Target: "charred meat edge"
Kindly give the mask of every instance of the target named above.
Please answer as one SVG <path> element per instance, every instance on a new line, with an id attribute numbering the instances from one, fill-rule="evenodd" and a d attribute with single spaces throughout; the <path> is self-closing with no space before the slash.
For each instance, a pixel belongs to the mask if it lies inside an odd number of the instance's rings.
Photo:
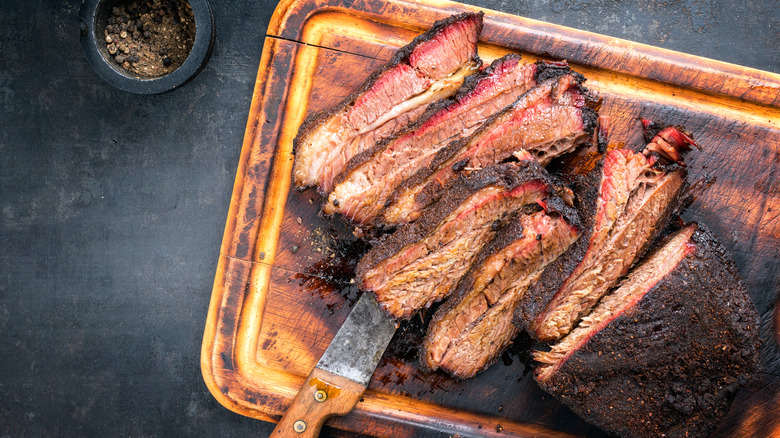
<path id="1" fill-rule="evenodd" d="M 439 367 L 458 378 L 465 379 L 472 377 L 493 364 L 519 331 L 512 323 L 512 312 L 516 303 L 529 285 L 541 275 L 544 266 L 563 252 L 577 238 L 579 231 L 572 223 L 577 223 L 576 211 L 568 222 L 557 212 L 540 211 L 530 215 L 524 215 L 501 230 L 494 240 L 485 247 L 476 258 L 469 271 L 460 281 L 453 295 L 438 310 L 429 324 L 420 358 L 422 366 L 432 370 Z"/>
<path id="2" fill-rule="evenodd" d="M 295 186 L 299 190 L 316 184 L 321 193 L 326 193 L 331 189 L 332 181 L 326 181 L 337 175 L 350 157 L 344 155 L 344 148 L 358 136 L 367 135 L 395 118 L 407 115 L 408 120 L 388 129 L 384 136 L 389 137 L 421 114 L 427 104 L 448 96 L 456 92 L 465 77 L 476 71 L 481 63 L 477 55 L 476 43 L 482 30 L 483 12 L 459 14 L 436 22 L 430 30 L 416 37 L 412 42 L 398 50 L 386 64 L 370 75 L 360 88 L 333 108 L 308 116 L 301 126 L 293 142 L 293 152 L 296 157 L 293 172 Z M 351 127 L 344 126 L 338 119 L 348 114 L 359 99 L 374 88 L 386 74 L 392 74 L 402 66 L 410 67 L 409 71 L 417 75 L 423 75 L 432 83 L 424 90 L 418 90 L 416 94 L 401 97 L 398 102 L 392 103 L 370 125 Z M 461 25 L 473 26 L 467 33 L 474 40 L 465 42 L 471 45 L 469 52 L 469 59 L 465 60 L 454 71 L 444 72 L 430 77 L 409 65 L 409 59 L 421 45 L 445 34 L 448 30 Z M 345 138 L 340 139 L 336 145 L 328 143 L 327 137 L 333 136 L 332 132 L 345 129 L 358 130 Z M 365 147 L 371 147 L 378 138 L 367 141 Z M 332 170 L 325 166 L 336 166 Z M 317 136 L 326 138 L 317 140 Z M 315 165 L 315 159 L 320 163 Z"/>
<path id="3" fill-rule="evenodd" d="M 510 54 L 496 60 L 480 73 L 468 77 L 456 95 L 431 105 L 417 122 L 407 127 L 397 136 L 382 142 L 350 159 L 345 170 L 336 179 L 336 185 L 322 211 L 328 215 L 338 212 L 355 222 L 365 225 L 370 225 L 395 187 L 422 167 L 428 165 L 438 150 L 452 140 L 467 136 L 484 123 L 489 116 L 501 110 L 535 84 L 536 64 L 521 64 L 519 55 Z"/>
<path id="4" fill-rule="evenodd" d="M 602 160 L 594 170 L 584 175 L 576 175 L 570 183 L 571 188 L 576 195 L 575 206 L 579 214 L 582 232 L 576 242 L 562 255 L 548 265 L 538 282 L 534 283 L 524 295 L 515 310 L 515 325 L 534 336 L 531 324 L 543 311 L 554 295 L 583 259 L 587 250 L 592 232 L 595 213 L 600 185 Z"/>
<path id="5" fill-rule="evenodd" d="M 404 247 L 397 256 L 384 261 L 361 279 L 361 286 L 374 292 L 380 305 L 390 314 L 397 318 L 408 318 L 416 311 L 445 297 L 455 285 L 460 276 L 468 269 L 471 261 L 481 247 L 493 237 L 502 220 L 524 206 L 546 197 L 549 187 L 539 180 L 532 180 L 507 187 L 502 184 L 488 186 L 477 191 L 442 221 L 433 234 L 416 243 Z"/>
<path id="6" fill-rule="evenodd" d="M 516 152 L 523 152 L 527 158 L 531 156 L 544 165 L 550 160 L 571 150 L 580 144 L 591 141 L 597 120 L 596 112 L 586 106 L 593 98 L 581 84 L 583 79 L 580 75 L 561 68 L 538 67 L 537 81 L 544 76 L 544 81 L 521 96 L 514 103 L 492 117 L 470 137 L 454 141 L 438 151 L 430 165 L 421 169 L 405 181 L 394 191 L 380 215 L 383 226 L 390 227 L 397 224 L 411 222 L 419 218 L 424 208 L 440 197 L 442 185 L 462 171 L 490 165 L 510 157 Z M 505 125 L 518 121 L 532 123 L 543 118 L 533 112 L 545 105 L 551 105 L 566 116 L 577 116 L 575 131 L 564 133 L 562 137 L 532 139 L 518 139 L 519 146 L 497 150 L 491 147 L 493 138 L 507 142 L 510 137 L 496 136 Z M 557 129 L 561 126 L 557 123 L 550 128 Z M 529 128 L 526 132 L 535 132 Z"/>
<path id="7" fill-rule="evenodd" d="M 625 437 L 667 436 L 706 437 L 715 428 L 726 413 L 739 386 L 754 381 L 759 359 L 759 318 L 733 260 L 705 226 L 693 224 L 680 230 L 629 275 L 615 292 L 605 298 L 587 319 L 548 352 L 534 352 L 535 358 L 545 364 L 535 373 L 540 385 L 588 421 L 612 433 Z"/>
<path id="8" fill-rule="evenodd" d="M 576 324 L 643 253 L 666 222 L 683 191 L 685 180 L 685 171 L 680 168 L 667 173 L 652 167 L 653 161 L 640 154 L 624 150 L 613 150 L 607 155 L 603 169 L 601 188 L 594 224 L 585 255 L 570 277 L 566 279 L 541 315 L 534 322 L 530 328 L 538 339 L 549 341 L 558 339 L 569 331 Z M 624 173 L 620 171 L 622 158 L 626 159 Z"/>
<path id="9" fill-rule="evenodd" d="M 502 222 L 510 217 L 525 204 L 533 203 L 546 197 L 552 191 L 563 191 L 537 163 L 504 163 L 460 178 L 448 187 L 449 196 L 432 206 L 424 220 L 400 228 L 393 234 L 384 236 L 359 262 L 357 270 L 358 286 L 363 290 L 372 290 L 383 309 L 396 318 L 408 318 L 417 310 L 445 297 L 468 267 L 472 258 L 497 232 Z M 424 292 L 433 292 L 429 297 L 417 292 L 410 283 L 403 284 L 406 289 L 395 290 L 386 288 L 396 280 L 398 275 L 420 275 L 420 272 L 407 272 L 409 265 L 422 263 L 417 259 L 443 257 L 440 239 L 449 239 L 449 248 L 467 238 L 475 240 L 471 247 L 458 252 L 458 257 L 445 257 L 445 261 L 463 272 L 436 272 L 442 277 L 447 276 L 451 278 L 428 277 L 421 279 Z M 410 299 L 423 303 L 410 305 L 406 302 Z M 427 244 L 435 244 L 434 249 L 428 249 Z M 479 213 L 488 213 L 483 217 L 479 217 Z M 463 220 L 473 220 L 472 225 Z M 457 230 L 465 225 L 467 229 Z M 399 297 L 395 299 L 387 294 Z"/>
<path id="10" fill-rule="evenodd" d="M 691 149 L 690 145 L 701 149 L 699 145 L 694 141 L 692 135 L 686 131 L 682 126 L 667 126 L 661 123 L 642 118 L 641 121 L 643 125 L 645 139 L 647 144 L 643 152 L 645 155 L 656 154 L 670 162 L 683 166 L 682 156 L 683 152 Z"/>
<path id="11" fill-rule="evenodd" d="M 594 252 L 590 246 L 592 240 L 596 239 L 594 227 L 604 224 L 596 224 L 599 206 L 603 203 L 601 198 L 604 160 L 602 160 L 593 171 L 584 176 L 575 176 L 574 185 L 575 191 L 578 195 L 578 206 L 584 225 L 584 233 L 569 251 L 549 266 L 541 280 L 531 288 L 521 301 L 516 310 L 515 323 L 538 339 L 556 339 L 560 337 L 556 333 L 545 338 L 545 334 L 536 330 L 543 321 L 545 312 L 550 313 L 556 311 L 551 301 L 556 295 L 559 302 L 565 296 L 559 292 L 574 280 L 575 273 L 586 271 L 585 266 L 580 266 L 586 258 L 591 259 Z M 652 237 L 665 227 L 673 217 L 681 211 L 695 194 L 689 192 L 703 190 L 707 185 L 697 183 L 692 187 L 681 188 L 676 196 L 669 203 L 659 222 L 653 226 L 653 234 L 646 238 L 647 242 L 639 242 L 642 246 L 635 256 L 635 261 L 649 246 Z M 645 150 L 649 164 L 658 161 L 653 167 L 653 172 L 675 173 L 680 171 L 684 176 L 684 169 L 676 164 L 661 164 L 670 162 L 654 151 Z M 678 151 L 686 151 L 693 140 L 688 133 L 684 135 L 668 135 L 671 144 Z M 656 131 L 649 136 L 651 143 L 661 138 L 656 133 L 666 130 L 667 125 L 659 125 Z M 610 284 L 601 288 L 599 293 L 603 293 L 616 279 L 612 279 Z M 585 311 L 576 313 L 586 313 L 589 303 L 583 303 Z M 622 151 L 624 155 L 633 154 L 628 151 Z M 634 153 L 631 157 L 638 158 L 639 154 Z M 675 130 L 682 129 L 677 127 L 671 127 Z M 623 269 L 628 269 L 628 263 Z M 642 204 L 635 201 L 635 205 Z M 619 153 L 613 151 L 609 154 Z"/>
<path id="12" fill-rule="evenodd" d="M 687 242 L 696 230 L 696 226 L 688 226 L 674 235 L 665 246 L 661 247 L 655 254 L 631 272 L 630 276 L 618 289 L 606 296 L 592 312 L 583 318 L 578 326 L 551 347 L 550 351 L 543 352 L 537 351 L 533 354 L 535 360 L 543 364 L 535 370 L 536 378 L 541 381 L 547 381 L 566 359 L 567 359 L 591 337 L 643 297 L 659 280 L 668 274 L 679 264 L 681 260 L 696 249 Z"/>

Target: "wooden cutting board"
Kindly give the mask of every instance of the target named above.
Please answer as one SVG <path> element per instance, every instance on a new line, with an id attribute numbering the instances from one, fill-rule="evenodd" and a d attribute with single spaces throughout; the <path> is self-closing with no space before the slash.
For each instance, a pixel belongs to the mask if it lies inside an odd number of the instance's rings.
<path id="1" fill-rule="evenodd" d="M 359 293 L 349 279 L 358 253 L 366 248 L 340 220 L 318 217 L 320 197 L 312 191 L 291 191 L 292 140 L 306 114 L 331 106 L 347 96 L 396 50 L 441 18 L 476 8 L 437 0 L 282 0 L 273 15 L 263 50 L 216 275 L 203 343 L 201 365 L 206 383 L 219 402 L 237 413 L 269 421 L 277 421 L 345 318 Z M 780 436 L 780 360 L 771 313 L 780 282 L 780 75 L 709 60 L 487 10 L 478 54 L 487 62 L 509 52 L 521 53 L 529 63 L 543 56 L 567 60 L 588 78 L 587 86 L 605 98 L 601 113 L 611 117 L 610 142 L 636 147 L 642 145 L 641 117 L 687 126 L 705 150 L 687 156 L 692 181 L 708 174 L 718 179 L 691 207 L 684 218 L 708 224 L 733 254 L 762 317 L 762 370 L 758 386 L 741 390 L 718 436 Z M 402 326 L 379 365 L 366 394 L 350 416 L 330 420 L 331 432 L 343 435 L 349 431 L 384 437 L 439 436 L 606 436 L 540 390 L 531 378 L 527 339 L 521 337 L 496 365 L 473 379 L 459 382 L 442 373 L 421 372 L 415 361 L 423 326 L 419 317 Z"/>

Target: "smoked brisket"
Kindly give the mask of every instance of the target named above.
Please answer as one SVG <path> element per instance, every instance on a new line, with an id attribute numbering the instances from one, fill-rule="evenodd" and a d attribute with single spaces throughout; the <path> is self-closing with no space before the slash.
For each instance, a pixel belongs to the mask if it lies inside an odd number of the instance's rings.
<path id="1" fill-rule="evenodd" d="M 542 279 L 531 288 L 521 301 L 516 312 L 516 322 L 535 338 L 546 341 L 557 340 L 571 329 L 642 255 L 653 240 L 679 209 L 686 182 L 686 169 L 676 164 L 661 165 L 655 152 L 648 152 L 649 156 L 623 149 L 609 151 L 597 168 L 577 182 L 575 190 L 579 197 L 580 214 L 585 224 L 583 235 L 571 249 L 548 267 Z M 689 143 L 676 144 L 676 150 L 687 148 Z"/>
<path id="2" fill-rule="evenodd" d="M 520 331 L 512 323 L 512 314 L 515 306 L 529 285 L 538 279 L 547 263 L 555 259 L 575 241 L 579 234 L 577 213 L 558 198 L 544 202 L 548 211 L 541 210 L 531 214 L 524 214 L 500 231 L 494 239 L 480 251 L 468 272 L 463 276 L 451 297 L 438 309 L 428 327 L 421 354 L 421 364 L 428 369 L 440 368 L 457 377 L 467 379 L 493 364 Z M 558 205 L 564 213 L 548 209 L 552 205 Z"/>
<path id="3" fill-rule="evenodd" d="M 471 136 L 451 143 L 438 151 L 429 165 L 422 168 L 396 189 L 381 214 L 380 222 L 387 227 L 416 220 L 428 205 L 436 201 L 443 192 L 442 188 L 462 171 L 485 167 L 503 161 L 520 150 L 528 157 L 532 157 L 544 166 L 555 157 L 559 156 L 592 139 L 597 117 L 596 112 L 587 106 L 591 99 L 582 85 L 582 76 L 572 72 L 566 66 L 545 64 L 537 75 L 538 78 L 547 78 L 521 96 L 511 105 L 493 116 Z"/>
<path id="4" fill-rule="evenodd" d="M 468 77 L 456 95 L 432 105 L 418 121 L 405 129 L 396 137 L 380 143 L 351 158 L 344 171 L 336 179 L 336 185 L 323 208 L 325 214 L 341 213 L 345 217 L 364 226 L 370 225 L 394 189 L 419 169 L 428 165 L 437 151 L 451 141 L 470 135 L 490 117 L 514 101 L 528 89 L 536 85 L 537 64 L 521 64 L 519 55 L 511 54 L 497 60 L 478 74 Z"/>
<path id="5" fill-rule="evenodd" d="M 294 184 L 299 189 L 316 185 L 321 193 L 328 193 L 332 188 L 333 178 L 341 172 L 349 159 L 364 150 L 374 146 L 381 139 L 390 137 L 418 118 L 429 104 L 452 95 L 457 91 L 466 76 L 475 72 L 480 65 L 476 45 L 482 29 L 482 12 L 461 14 L 436 22 L 432 28 L 395 53 L 392 59 L 369 77 L 359 90 L 331 109 L 309 116 L 301 126 L 294 142 L 295 161 L 293 171 Z"/>
<path id="6" fill-rule="evenodd" d="M 535 351 L 534 356 L 542 365 L 534 373 L 542 388 L 556 397 L 589 422 L 622 437 L 707 437 L 726 413 L 738 388 L 750 380 L 759 363 L 759 317 L 733 261 L 711 233 L 694 223 L 679 231 L 642 263 L 571 332 L 548 351 Z"/>
<path id="7" fill-rule="evenodd" d="M 392 317 L 406 319 L 418 310 L 444 298 L 450 293 L 482 247 L 492 239 L 503 225 L 527 205 L 537 205 L 549 196 L 562 194 L 567 190 L 558 185 L 543 168 L 534 162 L 527 161 L 522 163 L 508 163 L 495 166 L 463 176 L 447 187 L 448 196 L 431 206 L 421 221 L 401 227 L 393 234 L 384 236 L 359 262 L 356 273 L 358 285 L 362 290 L 374 292 L 380 305 Z"/>

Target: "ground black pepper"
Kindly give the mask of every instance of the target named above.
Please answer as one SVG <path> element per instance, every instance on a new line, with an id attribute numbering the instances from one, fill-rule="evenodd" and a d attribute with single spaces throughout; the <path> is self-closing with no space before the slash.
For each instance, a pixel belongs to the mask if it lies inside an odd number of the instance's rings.
<path id="1" fill-rule="evenodd" d="M 130 1 L 117 7 L 113 7 L 104 30 L 107 51 L 114 62 L 131 72 L 147 77 L 157 77 L 165 75 L 177 69 L 187 58 L 195 39 L 195 19 L 189 4 L 183 0 L 148 0 L 146 1 Z"/>

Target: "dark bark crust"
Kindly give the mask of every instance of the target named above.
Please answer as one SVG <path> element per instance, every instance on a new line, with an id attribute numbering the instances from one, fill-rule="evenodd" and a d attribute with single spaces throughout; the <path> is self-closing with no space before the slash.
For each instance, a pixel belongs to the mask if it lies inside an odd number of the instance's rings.
<path id="1" fill-rule="evenodd" d="M 534 90 L 530 88 L 513 103 L 492 116 L 479 128 L 471 136 L 453 141 L 438 151 L 429 165 L 420 169 L 398 186 L 388 200 L 383 210 L 379 213 L 378 217 L 383 219 L 385 209 L 397 201 L 399 197 L 405 190 L 425 184 L 430 176 L 434 174 L 437 170 L 448 163 L 460 150 L 467 146 L 472 139 L 477 137 L 485 131 L 493 128 L 493 121 L 514 110 L 518 103 L 523 101 L 525 96 Z M 588 95 L 588 90 L 581 85 L 585 80 L 582 75 L 571 70 L 566 63 L 553 63 L 539 60 L 536 64 L 535 80 L 538 88 L 544 81 L 553 81 L 567 74 L 574 76 L 576 86 L 583 95 Z M 582 106 L 581 111 L 583 130 L 591 136 L 598 125 L 598 113 L 588 106 Z M 416 195 L 416 200 L 420 203 L 426 205 L 430 203 L 432 199 L 437 199 L 438 193 L 442 193 L 440 185 L 430 184 Z M 458 167 L 460 163 L 455 163 L 452 168 L 458 172 Z"/>
<path id="2" fill-rule="evenodd" d="M 759 317 L 732 259 L 709 231 L 701 225 L 689 241 L 697 248 L 633 306 L 597 333 L 562 365 L 542 387 L 557 397 L 589 422 L 615 434 L 628 437 L 665 436 L 706 437 L 727 412 L 738 388 L 751 381 L 759 363 Z"/>
<path id="3" fill-rule="evenodd" d="M 455 22 L 463 20 L 477 20 L 477 35 L 482 33 L 484 12 L 478 13 L 465 13 L 454 15 L 434 23 L 433 27 L 424 33 L 419 35 L 407 45 L 399 49 L 389 61 L 369 76 L 360 88 L 333 107 L 310 115 L 304 120 L 293 142 L 293 154 L 295 154 L 301 141 L 312 129 L 343 110 L 348 105 L 374 86 L 377 79 L 385 72 L 406 61 L 415 48 L 420 44 L 431 39 L 448 26 Z"/>
<path id="4" fill-rule="evenodd" d="M 479 190 L 491 186 L 498 186 L 510 190 L 522 184 L 538 180 L 550 187 L 549 192 L 553 193 L 564 189 L 537 163 L 531 161 L 520 163 L 509 163 L 493 166 L 468 175 L 462 175 L 456 180 L 452 182 L 444 189 L 447 196 L 441 199 L 426 210 L 426 214 L 417 221 L 413 223 L 400 226 L 394 233 L 385 235 L 376 242 L 373 247 L 359 262 L 356 273 L 356 278 L 362 278 L 365 273 L 384 260 L 394 255 L 406 245 L 419 241 L 432 232 L 440 222 L 470 196 Z"/>
<path id="5" fill-rule="evenodd" d="M 339 184 L 349 177 L 352 172 L 360 167 L 385 149 L 391 142 L 400 137 L 419 128 L 431 117 L 440 111 L 457 106 L 461 101 L 472 93 L 481 80 L 488 78 L 494 74 L 499 64 L 510 62 L 519 63 L 521 56 L 517 54 L 509 54 L 501 58 L 495 60 L 487 67 L 474 74 L 467 76 L 458 90 L 453 96 L 440 100 L 429 105 L 423 113 L 418 117 L 416 121 L 392 136 L 384 139 L 372 147 L 352 157 L 347 163 L 344 170 L 334 178 L 334 186 Z"/>

